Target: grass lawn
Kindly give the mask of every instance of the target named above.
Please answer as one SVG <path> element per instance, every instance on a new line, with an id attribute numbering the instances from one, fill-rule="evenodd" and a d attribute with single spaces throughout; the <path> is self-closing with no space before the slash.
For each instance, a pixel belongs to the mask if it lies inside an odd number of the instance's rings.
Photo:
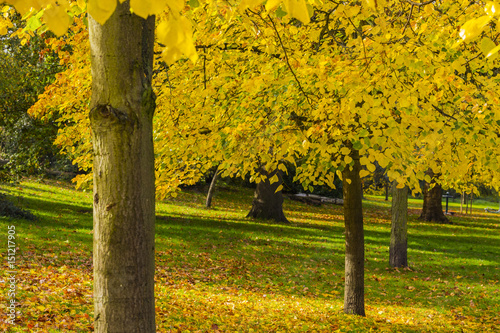
<path id="1" fill-rule="evenodd" d="M 177 198 L 157 203 L 156 246 L 156 316 L 158 332 L 470 332 L 500 332 L 500 215 L 483 212 L 486 205 L 474 207 L 473 215 L 454 214 L 450 225 L 421 222 L 417 219 L 421 201 L 410 199 L 409 244 L 409 269 L 391 269 L 388 265 L 390 226 L 390 203 L 378 197 L 369 197 L 364 201 L 366 256 L 365 288 L 367 317 L 343 315 L 344 244 L 342 206 L 313 207 L 285 199 L 285 213 L 292 225 L 275 224 L 244 218 L 251 206 L 252 190 L 218 189 L 211 210 L 204 209 L 204 194 L 193 191 L 183 192 Z M 0 217 L 0 251 L 2 255 L 0 284 L 0 332 L 91 332 L 93 327 L 92 274 L 92 194 L 74 190 L 67 183 L 26 181 L 18 185 L 1 185 L 0 190 L 19 206 L 31 210 L 38 218 L 37 222 Z M 15 326 L 6 322 L 9 303 L 8 226 L 15 226 L 15 295 L 18 302 Z M 450 210 L 458 212 L 459 203 L 451 203 Z"/>

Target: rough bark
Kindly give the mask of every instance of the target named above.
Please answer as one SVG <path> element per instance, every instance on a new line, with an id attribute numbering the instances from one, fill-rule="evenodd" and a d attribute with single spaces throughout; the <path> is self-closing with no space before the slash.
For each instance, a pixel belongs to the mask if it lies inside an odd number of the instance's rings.
<path id="1" fill-rule="evenodd" d="M 422 220 L 432 222 L 448 223 L 449 221 L 447 217 L 444 214 L 442 206 L 442 189 L 440 185 L 433 181 L 430 183 L 425 183 L 423 194 L 424 196 L 423 208 L 420 217 Z M 433 184 L 434 186 L 430 188 Z"/>
<path id="2" fill-rule="evenodd" d="M 390 254 L 389 259 L 391 267 L 408 267 L 407 252 L 407 231 L 408 209 L 408 186 L 400 189 L 398 188 L 396 182 L 394 182 L 392 192 L 392 209 L 391 213 L 392 217 L 390 247 Z"/>
<path id="3" fill-rule="evenodd" d="M 94 245 L 93 249 L 94 271 L 94 320 L 95 332 L 155 332 L 154 279 L 154 232 L 155 210 L 154 163 L 152 132 L 152 119 L 155 108 L 155 98 L 151 87 L 155 21 L 153 16 L 145 20 L 130 13 L 128 2 L 120 4 L 107 22 L 102 26 L 89 16 L 92 75 L 93 79 L 90 117 L 93 135 L 94 159 Z"/>
<path id="4" fill-rule="evenodd" d="M 210 186 L 207 194 L 206 203 L 206 208 L 210 208 L 215 190 L 216 185 L 217 181 L 220 176 L 220 174 L 218 168 L 216 168 L 214 175 L 210 184 Z"/>
<path id="5" fill-rule="evenodd" d="M 352 167 L 347 166 L 342 172 L 343 182 L 344 210 L 345 232 L 345 281 L 344 304 L 344 313 L 365 316 L 364 299 L 364 237 L 363 224 L 362 201 L 362 185 L 359 173 L 361 169 L 359 158 L 359 152 L 351 148 Z"/>
<path id="6" fill-rule="evenodd" d="M 259 171 L 266 176 L 266 179 L 257 184 L 251 209 L 247 216 L 248 217 L 274 220 L 278 222 L 290 223 L 285 216 L 283 210 L 283 196 L 282 191 L 276 191 L 278 187 L 282 184 L 282 178 L 280 170 L 276 170 L 270 173 L 262 169 Z M 279 181 L 271 184 L 269 179 L 275 175 L 278 175 Z"/>

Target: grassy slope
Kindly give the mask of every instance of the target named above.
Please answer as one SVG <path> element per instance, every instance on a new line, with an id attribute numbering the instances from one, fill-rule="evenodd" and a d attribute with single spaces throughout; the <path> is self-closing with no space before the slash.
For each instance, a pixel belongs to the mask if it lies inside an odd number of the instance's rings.
<path id="1" fill-rule="evenodd" d="M 194 192 L 181 193 L 178 198 L 157 204 L 157 318 L 158 332 L 220 331 L 229 332 L 364 332 L 372 331 L 417 332 L 482 332 L 500 330 L 500 294 L 499 290 L 500 258 L 499 215 L 485 214 L 479 206 L 473 216 L 453 216 L 451 226 L 417 221 L 417 215 L 421 202 L 411 199 L 409 231 L 409 259 L 411 268 L 407 270 L 388 269 L 388 249 L 390 229 L 390 205 L 378 197 L 370 197 L 365 201 L 366 273 L 365 277 L 367 317 L 363 318 L 343 315 L 343 231 L 342 208 L 338 206 L 313 207 L 285 200 L 285 211 L 292 225 L 279 225 L 243 218 L 250 207 L 252 192 L 246 189 L 237 191 L 219 190 L 214 201 L 215 209 L 203 209 L 204 194 Z M 0 218 L 0 251 L 4 254 L 1 266 L 6 272 L 7 226 L 16 225 L 17 261 L 17 295 L 19 316 L 16 326 L 4 324 L 8 285 L 0 282 L 0 331 L 59 332 L 89 332 L 92 328 L 92 227 L 91 194 L 72 190 L 68 185 L 27 182 L 17 186 L 2 185 L 1 191 L 11 196 L 16 203 L 33 211 L 40 219 L 34 222 Z"/>

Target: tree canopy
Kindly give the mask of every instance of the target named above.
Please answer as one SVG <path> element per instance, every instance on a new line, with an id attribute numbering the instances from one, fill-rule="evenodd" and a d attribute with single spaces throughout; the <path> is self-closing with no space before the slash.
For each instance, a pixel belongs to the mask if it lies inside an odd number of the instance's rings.
<path id="1" fill-rule="evenodd" d="M 425 175 L 428 168 L 434 169 L 445 186 L 460 186 L 474 177 L 481 177 L 497 187 L 498 159 L 490 153 L 498 146 L 499 127 L 496 55 L 489 55 L 495 48 L 496 31 L 491 29 L 480 34 L 463 33 L 478 26 L 467 22 L 483 9 L 479 4 L 439 1 L 421 4 L 402 0 L 391 10 L 387 3 L 384 10 L 370 2 L 346 4 L 334 2 L 306 4 L 312 18 L 308 25 L 298 21 L 290 4 L 245 2 L 233 5 L 222 2 L 192 2 L 176 8 L 194 29 L 180 29 L 190 36 L 173 38 L 193 45 L 191 51 L 181 51 L 192 61 L 178 60 L 181 56 L 167 50 L 172 27 L 162 30 L 174 19 L 182 20 L 169 2 L 169 12 L 159 12 L 157 55 L 154 86 L 158 97 L 155 124 L 157 187 L 161 195 L 171 192 L 178 184 L 197 180 L 203 172 L 212 166 L 221 164 L 224 176 L 255 174 L 259 163 L 286 170 L 283 161 L 294 162 L 302 160 L 296 177 L 307 188 L 311 185 L 324 183 L 333 185 L 334 175 L 351 163 L 345 142 L 351 142 L 361 155 L 362 177 L 374 171 L 376 164 L 386 168 L 389 178 L 418 190 L 418 180 L 431 180 Z M 62 132 L 59 140 L 65 140 L 84 169 L 90 166 L 90 147 L 85 145 L 80 133 L 85 133 L 85 113 L 82 108 L 87 103 L 89 92 L 88 44 L 83 43 L 86 33 L 81 19 L 74 16 L 73 32 L 78 26 L 82 35 L 65 41 L 79 46 L 70 56 L 72 65 L 57 84 L 48 89 L 39 103 L 56 106 L 70 122 L 83 130 L 70 127 Z M 77 85 L 81 93 L 71 98 L 66 85 Z M 495 3 L 486 5 L 487 18 L 492 19 Z M 97 20 L 105 20 L 104 7 L 99 7 Z M 136 9 L 145 16 L 158 8 Z M 94 10 L 89 1 L 88 12 Z M 56 99 L 48 103 L 47 96 Z"/>

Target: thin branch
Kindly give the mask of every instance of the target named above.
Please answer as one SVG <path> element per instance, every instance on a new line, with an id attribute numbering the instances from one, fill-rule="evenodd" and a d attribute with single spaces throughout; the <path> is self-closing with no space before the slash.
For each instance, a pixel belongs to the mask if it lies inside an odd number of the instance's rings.
<path id="1" fill-rule="evenodd" d="M 303 88 L 300 82 L 289 61 L 288 54 L 282 40 L 280 35 L 274 22 L 270 16 L 269 15 L 269 19 L 276 34 L 279 42 L 284 53 L 286 63 L 287 63 L 289 69 L 293 75 L 298 85 L 299 89 L 305 97 L 308 103 L 312 108 L 312 104 L 309 97 Z"/>
<path id="2" fill-rule="evenodd" d="M 407 21 L 404 27 L 402 34 L 404 37 L 405 32 L 407 28 L 410 24 L 410 23 L 415 5 L 412 5 L 410 11 L 409 15 L 408 16 Z M 411 26 L 410 27 L 410 28 L 415 35 L 415 32 Z"/>

